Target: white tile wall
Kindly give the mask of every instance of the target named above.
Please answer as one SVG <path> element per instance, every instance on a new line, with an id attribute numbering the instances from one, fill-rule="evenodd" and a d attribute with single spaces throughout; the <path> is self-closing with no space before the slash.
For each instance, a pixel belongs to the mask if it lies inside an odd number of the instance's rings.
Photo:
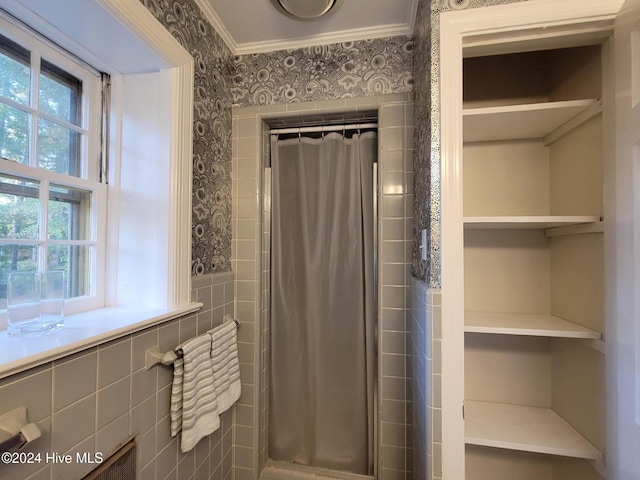
<path id="1" fill-rule="evenodd" d="M 201 311 L 78 353 L 73 355 L 0 380 L 0 415 L 22 406 L 27 407 L 29 421 L 37 422 L 43 433 L 42 437 L 27 447 L 26 451 L 41 454 L 42 462 L 22 465 L 0 465 L 0 480 L 74 480 L 82 478 L 97 465 L 73 462 L 69 464 L 52 464 L 45 461 L 46 453 L 72 454 L 101 452 L 105 458 L 134 436 L 138 445 L 137 467 L 139 480 L 188 480 L 213 479 L 226 480 L 232 478 L 232 411 L 223 415 L 221 429 L 203 440 L 187 455 L 180 453 L 178 441 L 169 435 L 169 405 L 172 370 L 161 365 L 146 371 L 144 367 L 145 350 L 157 344 L 163 351 L 175 348 L 179 343 L 221 323 L 225 313 L 234 314 L 235 285 L 233 272 L 193 278 L 192 297 L 205 304 Z"/>
<path id="2" fill-rule="evenodd" d="M 379 137 L 380 147 L 379 170 L 380 187 L 379 208 L 379 238 L 381 242 L 379 253 L 379 318 L 380 418 L 379 478 L 402 479 L 411 477 L 411 452 L 409 445 L 411 426 L 411 411 L 409 401 L 409 371 L 407 314 L 408 310 L 407 295 L 409 278 L 407 274 L 410 262 L 413 199 L 409 188 L 413 181 L 410 159 L 413 155 L 412 137 L 406 136 L 406 131 L 412 127 L 412 117 L 406 113 L 413 107 L 410 101 L 383 103 L 379 109 Z"/>
<path id="3" fill-rule="evenodd" d="M 413 425 L 412 445 L 413 455 L 412 471 L 414 480 L 433 480 L 441 478 L 442 431 L 441 400 L 441 362 L 439 353 L 441 325 L 440 292 L 431 288 L 425 283 L 413 277 L 411 283 L 411 306 L 410 319 L 411 339 L 411 369 Z"/>

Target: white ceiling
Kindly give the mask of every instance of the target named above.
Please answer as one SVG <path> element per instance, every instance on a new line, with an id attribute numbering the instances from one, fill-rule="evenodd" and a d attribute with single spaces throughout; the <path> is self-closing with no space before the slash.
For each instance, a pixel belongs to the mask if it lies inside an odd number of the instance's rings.
<path id="1" fill-rule="evenodd" d="M 235 55 L 273 51 L 323 44 L 400 35 L 409 35 L 413 32 L 418 0 L 345 0 L 338 9 L 317 20 L 311 21 L 297 21 L 280 14 L 269 0 L 195 0 Z"/>

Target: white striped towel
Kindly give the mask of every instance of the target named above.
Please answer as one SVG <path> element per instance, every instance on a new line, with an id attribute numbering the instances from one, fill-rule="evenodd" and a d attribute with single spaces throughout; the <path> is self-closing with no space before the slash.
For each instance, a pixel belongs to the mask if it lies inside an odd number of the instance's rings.
<path id="1" fill-rule="evenodd" d="M 200 439 L 212 433 L 220 427 L 220 421 L 218 407 L 212 374 L 211 345 L 211 336 L 207 334 L 190 339 L 177 348 L 183 351 L 183 356 L 174 362 L 174 377 L 172 386 L 170 415 L 171 421 L 171 435 L 175 436 L 182 429 L 181 449 L 184 454 L 193 448 Z"/>
<path id="2" fill-rule="evenodd" d="M 241 386 L 239 365 L 237 343 L 237 329 L 236 324 L 232 321 L 228 321 L 208 332 L 211 336 L 212 342 L 212 359 L 214 383 L 217 396 L 219 412 L 221 414 L 229 408 L 240 398 L 241 392 Z"/>

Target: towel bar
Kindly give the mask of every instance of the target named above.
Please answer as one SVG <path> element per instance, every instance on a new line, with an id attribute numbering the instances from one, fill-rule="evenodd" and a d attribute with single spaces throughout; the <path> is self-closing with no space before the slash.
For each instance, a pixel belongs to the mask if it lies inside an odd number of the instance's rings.
<path id="1" fill-rule="evenodd" d="M 145 355 L 145 369 L 147 370 L 158 364 L 166 365 L 167 366 L 172 364 L 178 358 L 182 358 L 182 350 L 178 348 L 175 350 L 164 353 L 160 351 L 159 345 L 156 345 L 146 350 Z M 223 317 L 223 323 L 234 322 L 237 328 L 239 328 L 241 324 L 238 320 L 228 314 Z"/>
<path id="2" fill-rule="evenodd" d="M 27 422 L 27 409 L 24 407 L 20 407 L 8 413 L 0 416 L 0 452 L 5 452 L 14 453 L 20 451 L 28 444 L 41 437 L 41 431 L 37 424 Z"/>

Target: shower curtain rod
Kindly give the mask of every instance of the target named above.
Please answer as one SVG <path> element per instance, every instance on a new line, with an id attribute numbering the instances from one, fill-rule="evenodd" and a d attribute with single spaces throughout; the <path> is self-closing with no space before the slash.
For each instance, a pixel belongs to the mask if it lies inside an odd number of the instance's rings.
<path id="1" fill-rule="evenodd" d="M 378 123 L 364 123 L 362 124 L 332 125 L 313 126 L 305 127 L 296 127 L 277 129 L 271 129 L 270 134 L 289 134 L 302 133 L 325 132 L 329 132 L 349 130 L 363 129 L 378 128 Z"/>

